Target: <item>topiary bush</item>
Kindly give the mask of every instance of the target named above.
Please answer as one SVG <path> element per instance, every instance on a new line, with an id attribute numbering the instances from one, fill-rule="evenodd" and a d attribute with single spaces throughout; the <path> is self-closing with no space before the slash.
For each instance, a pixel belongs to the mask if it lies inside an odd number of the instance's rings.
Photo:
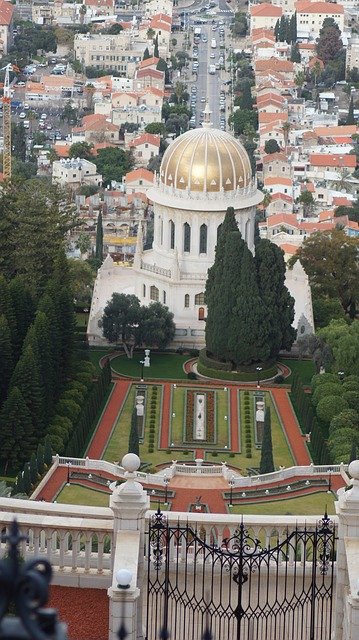
<path id="1" fill-rule="evenodd" d="M 337 383 L 338 381 L 338 376 L 334 374 L 330 373 L 324 373 L 322 374 L 317 374 L 312 377 L 311 381 L 311 385 L 313 389 L 313 390 L 317 388 L 317 386 L 331 382 Z"/>
<path id="2" fill-rule="evenodd" d="M 332 382 L 328 382 L 323 384 L 318 385 L 315 389 L 312 395 L 312 404 L 316 407 L 321 399 L 325 397 L 332 396 L 342 396 L 342 389 L 341 385 L 338 380 L 337 383 Z"/>
<path id="3" fill-rule="evenodd" d="M 343 411 L 349 408 L 348 403 L 342 398 L 338 396 L 332 397 L 325 397 L 320 400 L 316 408 L 318 418 L 327 424 L 329 424 L 332 419 Z"/>

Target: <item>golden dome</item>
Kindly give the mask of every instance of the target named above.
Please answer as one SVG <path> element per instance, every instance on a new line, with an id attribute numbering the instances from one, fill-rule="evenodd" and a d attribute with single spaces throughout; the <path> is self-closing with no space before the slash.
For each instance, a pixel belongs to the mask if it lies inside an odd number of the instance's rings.
<path id="1" fill-rule="evenodd" d="M 223 190 L 227 192 L 248 187 L 252 181 L 252 171 L 248 155 L 242 144 L 229 133 L 211 128 L 206 121 L 203 127 L 188 131 L 173 141 L 164 153 L 160 169 L 160 180 L 164 185 L 181 190 L 188 190 L 192 192 L 219 192 Z"/>

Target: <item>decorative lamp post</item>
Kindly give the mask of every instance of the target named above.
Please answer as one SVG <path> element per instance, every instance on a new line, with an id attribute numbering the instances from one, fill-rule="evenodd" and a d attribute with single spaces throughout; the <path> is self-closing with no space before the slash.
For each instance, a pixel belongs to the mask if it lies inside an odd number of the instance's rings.
<path id="1" fill-rule="evenodd" d="M 164 506 L 168 506 L 168 484 L 170 480 L 169 479 L 166 474 L 163 479 L 165 486 L 165 499 Z"/>
<path id="2" fill-rule="evenodd" d="M 67 486 L 71 485 L 70 484 L 70 469 L 71 463 L 69 460 L 67 463 Z"/>
<path id="3" fill-rule="evenodd" d="M 230 499 L 229 508 L 232 508 L 233 506 L 233 489 L 235 482 L 235 478 L 233 474 L 229 480 L 230 490 Z"/>
<path id="4" fill-rule="evenodd" d="M 339 379 L 342 384 L 343 381 L 345 376 L 345 372 L 343 371 L 338 371 L 338 373 Z"/>
<path id="5" fill-rule="evenodd" d="M 260 372 L 262 371 L 262 367 L 258 366 L 256 367 L 257 375 L 257 388 L 260 388 Z"/>
<path id="6" fill-rule="evenodd" d="M 141 382 L 145 381 L 144 380 L 144 369 L 145 361 L 143 360 L 140 361 L 141 367 Z"/>

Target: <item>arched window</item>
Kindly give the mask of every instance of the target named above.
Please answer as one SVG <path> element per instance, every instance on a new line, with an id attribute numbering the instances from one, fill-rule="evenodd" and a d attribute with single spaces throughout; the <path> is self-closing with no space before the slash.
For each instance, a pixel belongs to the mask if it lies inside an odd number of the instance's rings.
<path id="1" fill-rule="evenodd" d="M 166 291 L 163 291 L 163 304 L 166 304 Z"/>
<path id="2" fill-rule="evenodd" d="M 183 251 L 186 252 L 190 252 L 191 240 L 191 228 L 189 224 L 188 223 L 184 223 L 183 228 L 184 233 L 183 234 Z"/>
<path id="3" fill-rule="evenodd" d="M 145 299 L 146 295 L 146 286 L 147 285 L 143 284 L 143 296 Z"/>
<path id="4" fill-rule="evenodd" d="M 159 301 L 159 290 L 156 286 L 152 285 L 150 288 L 150 299 L 154 301 Z"/>
<path id="5" fill-rule="evenodd" d="M 195 305 L 203 305 L 205 303 L 204 298 L 204 292 L 202 292 L 200 293 L 195 295 Z"/>
<path id="6" fill-rule="evenodd" d="M 170 249 L 174 249 L 175 247 L 175 225 L 173 221 L 171 219 L 169 223 L 170 227 Z"/>
<path id="7" fill-rule="evenodd" d="M 199 249 L 199 253 L 207 253 L 207 233 L 208 229 L 206 224 L 202 224 L 200 227 L 200 232 Z"/>
<path id="8" fill-rule="evenodd" d="M 189 306 L 190 298 L 189 294 L 185 294 L 184 299 L 184 304 L 185 308 L 188 308 Z"/>
<path id="9" fill-rule="evenodd" d="M 198 311 L 198 320 L 200 320 L 200 321 L 205 319 L 205 311 L 203 307 L 200 307 Z"/>

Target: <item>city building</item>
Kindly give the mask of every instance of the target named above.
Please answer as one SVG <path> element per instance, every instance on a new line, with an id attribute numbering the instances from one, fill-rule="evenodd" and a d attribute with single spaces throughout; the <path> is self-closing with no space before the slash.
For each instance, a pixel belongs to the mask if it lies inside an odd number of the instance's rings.
<path id="1" fill-rule="evenodd" d="M 11 46 L 13 42 L 13 23 L 14 5 L 6 0 L 0 0 L 0 53 L 2 56 L 7 55 Z"/>
<path id="2" fill-rule="evenodd" d="M 136 63 L 142 59 L 143 51 L 147 45 L 147 41 L 142 41 L 138 38 L 135 38 L 135 32 L 126 30 L 116 35 L 90 34 L 75 34 L 74 45 L 74 52 L 75 58 L 85 67 L 91 66 L 97 69 L 106 69 L 120 71 L 123 76 L 129 77 L 133 77 L 136 69 Z"/>
<path id="3" fill-rule="evenodd" d="M 251 35 L 254 30 L 261 29 L 274 29 L 277 22 L 281 17 L 283 15 L 283 11 L 281 7 L 276 5 L 264 2 L 260 4 L 255 4 L 250 7 L 250 25 Z"/>
<path id="4" fill-rule="evenodd" d="M 295 4 L 297 20 L 297 32 L 299 37 L 302 35 L 307 35 L 310 39 L 315 40 L 318 36 L 320 29 L 322 28 L 323 22 L 326 18 L 331 18 L 335 20 L 341 32 L 344 30 L 344 8 L 341 4 L 329 2 L 311 2 L 307 0 L 298 0 Z"/>
<path id="5" fill-rule="evenodd" d="M 102 182 L 102 176 L 97 173 L 97 169 L 95 164 L 87 160 L 77 158 L 79 159 L 63 159 L 53 162 L 52 169 L 52 181 L 69 187 L 75 189 L 85 184 L 85 185 L 100 186 Z"/>

